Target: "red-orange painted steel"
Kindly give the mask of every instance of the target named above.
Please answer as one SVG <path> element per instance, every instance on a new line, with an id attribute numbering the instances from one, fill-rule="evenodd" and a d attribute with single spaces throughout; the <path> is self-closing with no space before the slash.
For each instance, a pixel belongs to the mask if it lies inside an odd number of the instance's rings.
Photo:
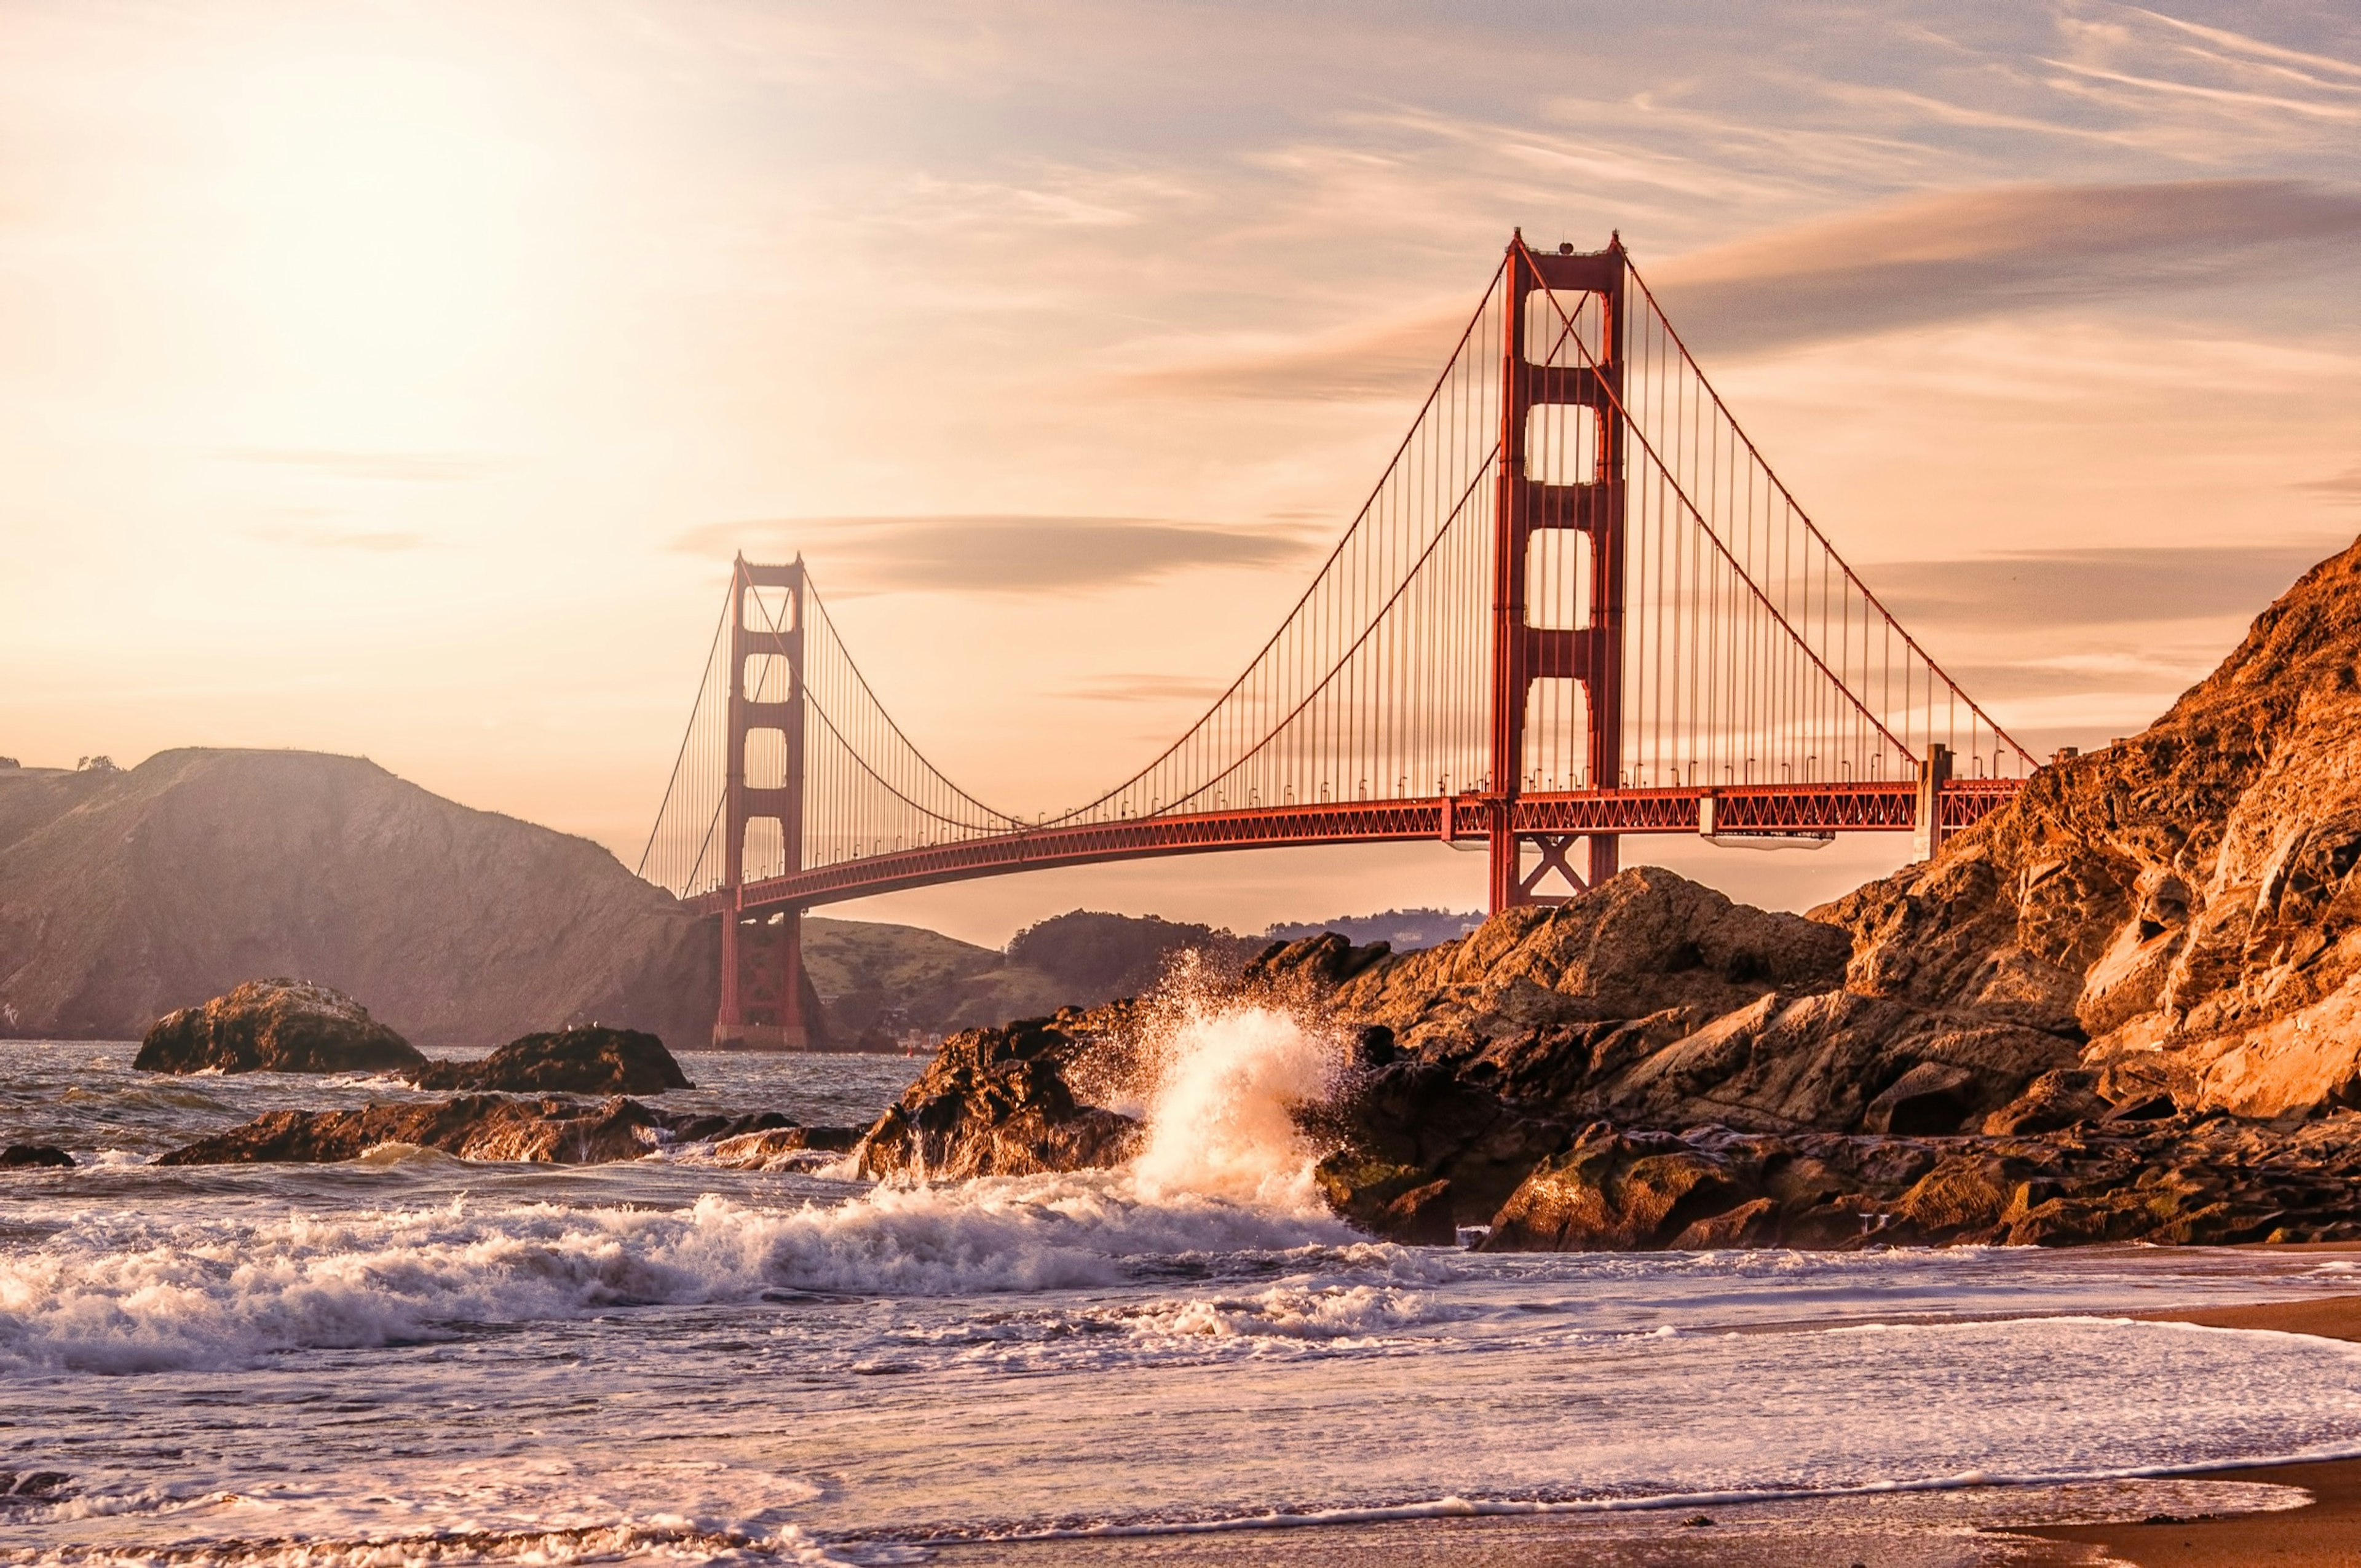
<path id="1" fill-rule="evenodd" d="M 810 906 L 1006 872 L 1191 853 L 1322 844 L 1488 838 L 1499 803 L 1483 796 L 1316 804 L 1048 828 L 934 847 L 874 855 L 760 881 L 690 901 L 709 912 Z M 1508 829 L 1518 836 L 1697 833 L 1703 799 L 1714 798 L 1718 833 L 1907 832 L 1914 823 L 1917 785 L 1903 782 L 1845 785 L 1744 786 L 1714 790 L 1623 790 L 1524 795 L 1510 806 Z M 1940 795 L 1941 817 L 1949 832 L 1971 826 L 2015 795 L 2018 780 L 1954 781 Z"/>
<path id="2" fill-rule="evenodd" d="M 1619 236 L 1601 253 L 1535 254 L 1518 235 L 1511 241 L 1505 262 L 1500 425 L 1496 488 L 1490 696 L 1490 794 L 1508 808 L 1494 813 L 1488 832 L 1489 907 L 1494 911 L 1534 899 L 1540 871 L 1554 866 L 1573 881 L 1563 843 L 1543 845 L 1543 865 L 1531 877 L 1521 869 L 1525 834 L 1512 825 L 1524 785 L 1527 707 L 1537 678 L 1571 677 L 1584 693 L 1587 773 L 1596 785 L 1621 778 L 1626 504 L 1623 407 L 1625 255 Z M 1577 629 L 1541 629 L 1531 624 L 1529 574 L 1533 536 L 1547 528 L 1576 531 L 1588 541 L 1591 566 L 1586 623 Z M 1531 472 L 1531 420 L 1535 410 L 1554 405 L 1584 408 L 1595 422 L 1591 473 L 1570 483 L 1558 472 L 1537 477 Z M 1597 295 L 1599 341 L 1579 367 L 1560 363 L 1578 305 L 1555 332 L 1547 330 L 1565 309 L 1530 313 L 1536 291 L 1546 301 L 1560 293 Z M 1614 873 L 1620 858 L 1614 832 L 1586 832 L 1585 877 L 1592 884 Z"/>

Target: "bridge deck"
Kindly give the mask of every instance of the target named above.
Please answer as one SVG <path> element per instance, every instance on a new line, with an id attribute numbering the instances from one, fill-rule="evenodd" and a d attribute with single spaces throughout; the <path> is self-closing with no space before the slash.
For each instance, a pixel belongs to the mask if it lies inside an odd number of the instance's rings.
<path id="1" fill-rule="evenodd" d="M 1058 825 L 945 844 L 880 852 L 747 883 L 736 904 L 742 910 L 807 907 L 993 874 L 1207 851 L 1340 843 L 1483 839 L 1490 824 L 1492 804 L 1480 796 L 1290 805 L 1107 822 Z M 1910 832 L 1916 825 L 1917 784 L 1905 782 L 1599 791 L 1525 795 L 1512 802 L 1510 826 L 1519 834 L 1654 834 L 1699 832 L 1704 801 L 1712 799 L 1716 833 Z M 1971 825 L 2015 795 L 2024 781 L 2010 779 L 1952 780 L 1939 792 L 1938 816 L 1947 835 Z M 720 914 L 732 906 L 727 889 L 693 898 L 692 907 Z"/>

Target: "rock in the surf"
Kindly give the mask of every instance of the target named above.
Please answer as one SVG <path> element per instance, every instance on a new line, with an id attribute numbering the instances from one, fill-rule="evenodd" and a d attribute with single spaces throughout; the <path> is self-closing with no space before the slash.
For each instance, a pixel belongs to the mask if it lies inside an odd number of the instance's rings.
<path id="1" fill-rule="evenodd" d="M 1102 1037 L 1103 1016 L 1071 1012 L 997 1028 L 967 1031 L 950 1036 L 925 1072 L 865 1135 L 851 1153 L 852 1167 L 863 1176 L 953 1179 L 1111 1167 L 1135 1153 L 1140 1126 L 1128 1115 L 1081 1102 L 1068 1075 Z"/>
<path id="2" fill-rule="evenodd" d="M 72 1168 L 76 1163 L 66 1151 L 49 1146 L 27 1145 L 13 1145 L 0 1150 L 0 1169 Z"/>
<path id="3" fill-rule="evenodd" d="M 551 1032 L 531 1034 L 511 1041 L 479 1060 L 437 1060 L 409 1075 L 421 1088 L 437 1091 L 488 1091 L 514 1092 L 642 1095 L 694 1087 L 678 1063 L 656 1036 L 642 1031 L 581 1025 Z"/>
<path id="4" fill-rule="evenodd" d="M 169 1013 L 150 1028 L 133 1064 L 137 1070 L 182 1074 L 211 1070 L 230 1073 L 262 1071 L 302 1073 L 408 1071 L 424 1068 L 426 1059 L 401 1036 L 372 1018 L 360 1003 L 331 988 L 287 979 L 248 981 L 201 1005 Z"/>
<path id="5" fill-rule="evenodd" d="M 439 1102 L 379 1102 L 347 1110 L 277 1112 L 159 1157 L 159 1165 L 180 1166 L 251 1163 L 311 1163 L 351 1160 L 377 1147 L 396 1145 L 434 1149 L 470 1160 L 591 1165 L 635 1159 L 672 1147 L 795 1129 L 788 1118 L 774 1113 L 735 1117 L 665 1113 L 627 1097 L 589 1103 L 559 1097 L 517 1098 L 495 1094 L 467 1094 Z M 820 1135 L 841 1130 L 812 1129 Z"/>

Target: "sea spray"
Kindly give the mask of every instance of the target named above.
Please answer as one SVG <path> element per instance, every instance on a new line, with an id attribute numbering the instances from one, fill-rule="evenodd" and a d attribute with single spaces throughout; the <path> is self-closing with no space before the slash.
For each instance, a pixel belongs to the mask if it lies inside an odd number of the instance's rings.
<path id="1" fill-rule="evenodd" d="M 1153 1085 L 1146 1110 L 1147 1139 L 1130 1168 L 1141 1197 L 1150 1200 L 1185 1192 L 1299 1211 L 1318 1205 L 1311 1170 L 1318 1155 L 1297 1124 L 1298 1109 L 1329 1094 L 1345 1065 L 1345 1051 L 1340 1038 L 1294 1009 L 1250 997 L 1187 992 L 1162 1010 L 1152 1026 Z"/>

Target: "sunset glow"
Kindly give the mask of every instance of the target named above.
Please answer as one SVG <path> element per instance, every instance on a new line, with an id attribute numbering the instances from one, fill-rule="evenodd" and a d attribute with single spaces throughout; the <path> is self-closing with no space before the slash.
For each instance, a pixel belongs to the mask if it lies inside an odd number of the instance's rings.
<path id="1" fill-rule="evenodd" d="M 585 834 L 634 861 L 671 767 L 732 555 L 806 557 L 889 708 L 949 773 L 1017 812 L 1072 806 L 1142 764 L 1245 665 L 1377 477 L 1510 234 L 1594 248 L 1618 229 L 1747 429 L 1817 520 L 1968 686 L 2038 751 L 2135 729 L 2229 649 L 2257 609 L 2361 523 L 2361 23 L 2332 7 L 1839 7 L 1774 19 L 1717 8 L 1093 7 L 468 5 L 224 4 L 188 6 L 12 5 L 0 21 L 0 751 L 44 766 L 201 743 L 353 751 L 453 798 Z M 1443 848 L 1276 853 L 964 883 L 844 909 L 997 941 L 1026 920 L 1085 903 L 1250 927 L 1394 904 L 1477 903 L 1481 868 Z M 1739 894 L 1789 904 L 1850 885 L 1900 851 L 1876 839 L 1799 861 L 1662 846 L 1673 864 Z"/>

